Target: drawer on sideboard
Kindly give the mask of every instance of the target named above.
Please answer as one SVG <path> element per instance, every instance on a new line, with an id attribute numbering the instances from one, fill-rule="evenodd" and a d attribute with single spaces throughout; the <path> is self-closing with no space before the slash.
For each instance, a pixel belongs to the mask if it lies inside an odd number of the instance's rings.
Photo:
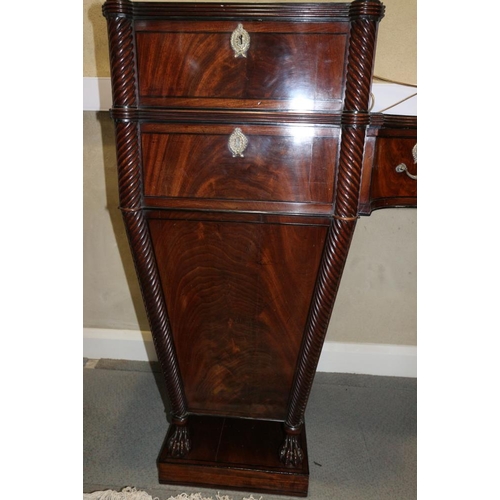
<path id="1" fill-rule="evenodd" d="M 377 130 L 372 136 L 372 131 L 369 131 L 365 144 L 365 151 L 363 165 L 363 171 L 359 210 L 360 214 L 368 215 L 374 209 L 389 207 L 417 207 L 417 166 L 413 153 L 416 149 L 417 140 L 416 129 L 399 130 L 395 129 Z"/>
<path id="2" fill-rule="evenodd" d="M 308 203 L 314 202 L 327 204 L 332 203 L 334 184 L 334 173 L 338 158 L 339 127 L 306 126 L 222 125 L 143 123 L 141 127 L 141 138 L 144 196 L 151 198 L 178 198 L 204 200 L 234 200 Z"/>
<path id="3" fill-rule="evenodd" d="M 196 106 L 268 109 L 341 109 L 344 83 L 348 24 L 344 22 L 326 22 L 300 23 L 296 22 L 220 21 L 136 21 L 136 47 L 140 104 L 151 106 Z M 248 49 L 242 54 L 234 50 L 230 40 L 240 24 L 247 35 Z M 235 34 L 236 38 L 244 45 L 246 35 Z"/>
<path id="4" fill-rule="evenodd" d="M 416 138 L 392 137 L 379 137 L 376 146 L 376 151 L 372 174 L 371 198 L 392 198 L 417 197 L 417 184 L 416 179 L 411 178 L 408 174 L 417 176 L 417 165 L 413 158 L 412 151 L 416 143 Z M 408 173 L 397 168 L 401 164 L 405 165 Z"/>

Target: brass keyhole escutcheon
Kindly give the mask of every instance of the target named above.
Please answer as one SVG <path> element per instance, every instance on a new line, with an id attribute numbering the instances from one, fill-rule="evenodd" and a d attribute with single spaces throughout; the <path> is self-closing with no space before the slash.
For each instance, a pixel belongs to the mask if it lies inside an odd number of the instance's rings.
<path id="1" fill-rule="evenodd" d="M 247 57 L 247 52 L 250 46 L 250 36 L 241 23 L 239 23 L 237 27 L 233 32 L 230 40 L 231 46 L 234 52 L 234 57 Z"/>
<path id="2" fill-rule="evenodd" d="M 235 128 L 235 129 L 230 136 L 228 143 L 228 147 L 231 152 L 233 157 L 244 157 L 243 153 L 248 145 L 248 138 L 245 136 L 240 128 Z"/>

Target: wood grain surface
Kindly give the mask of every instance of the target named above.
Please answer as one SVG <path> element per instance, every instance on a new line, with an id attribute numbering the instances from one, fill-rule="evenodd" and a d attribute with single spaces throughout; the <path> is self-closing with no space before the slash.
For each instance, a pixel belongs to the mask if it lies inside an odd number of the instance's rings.
<path id="1" fill-rule="evenodd" d="M 161 104 L 161 98 L 176 97 L 186 97 L 220 99 L 268 99 L 298 101 L 307 107 L 308 101 L 341 100 L 345 68 L 346 34 L 308 33 L 310 26 L 294 26 L 295 33 L 281 33 L 270 26 L 253 22 L 243 23 L 251 38 L 250 47 L 246 57 L 235 57 L 230 44 L 231 33 L 238 26 L 237 22 L 222 22 L 221 32 L 189 32 L 189 28 L 179 23 L 178 32 L 138 32 L 136 36 L 140 96 L 159 99 L 150 103 Z M 325 23 L 322 31 L 328 31 L 329 24 Z M 255 24 L 261 29 L 257 32 L 252 29 Z M 269 32 L 262 32 L 263 26 Z"/>
<path id="2" fill-rule="evenodd" d="M 144 196 L 219 199 L 331 203 L 334 189 L 334 170 L 337 159 L 339 129 L 326 129 L 327 134 L 320 134 L 312 127 L 274 127 L 240 126 L 242 131 L 249 140 L 242 157 L 234 157 L 228 147 L 229 137 L 236 127 L 216 125 L 206 126 L 196 125 L 184 126 L 184 130 L 173 126 L 155 126 L 156 132 L 148 132 L 149 128 L 144 124 L 142 138 L 144 174 Z"/>
<path id="3" fill-rule="evenodd" d="M 412 149 L 416 143 L 416 138 L 379 137 L 377 143 L 372 175 L 371 194 L 372 198 L 384 198 L 417 197 L 417 181 L 407 176 L 405 172 L 401 173 L 396 172 L 395 168 L 398 164 L 403 163 L 408 167 L 408 171 L 413 175 L 417 175 L 417 164 L 413 161 Z"/>
<path id="4" fill-rule="evenodd" d="M 149 225 L 171 324 L 179 364 L 190 412 L 284 420 L 293 377 L 327 229 L 323 226 L 315 226 L 149 219 Z"/>

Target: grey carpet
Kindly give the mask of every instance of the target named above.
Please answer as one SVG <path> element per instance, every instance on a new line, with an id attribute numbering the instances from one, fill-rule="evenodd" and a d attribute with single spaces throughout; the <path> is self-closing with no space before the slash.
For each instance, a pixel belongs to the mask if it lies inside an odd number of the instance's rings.
<path id="1" fill-rule="evenodd" d="M 394 500 L 417 499 L 417 442 L 416 379 L 318 373 L 313 386 L 306 414 L 310 475 L 309 500 Z M 83 480 L 84 492 L 109 489 L 120 490 L 126 486 L 135 486 L 162 500 L 185 491 L 191 493 L 200 491 L 206 496 L 214 497 L 219 490 L 160 485 L 157 479 L 156 460 L 168 425 L 166 416 L 167 404 L 164 384 L 156 363 L 108 360 L 89 361 L 84 362 L 84 461 Z M 287 500 L 295 497 L 264 494 L 263 500 Z M 219 491 L 239 500 L 246 494 L 239 492 Z"/>

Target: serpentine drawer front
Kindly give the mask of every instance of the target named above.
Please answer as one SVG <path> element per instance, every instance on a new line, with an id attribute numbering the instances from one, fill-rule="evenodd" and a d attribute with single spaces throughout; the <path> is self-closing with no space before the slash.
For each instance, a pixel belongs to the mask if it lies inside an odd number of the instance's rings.
<path id="1" fill-rule="evenodd" d="M 385 9 L 379 0 L 356 0 L 352 3 L 285 3 L 281 4 L 132 2 L 128 0 L 106 0 L 102 10 L 107 19 L 116 139 L 120 205 L 170 403 L 169 426 L 157 460 L 159 482 L 304 496 L 308 493 L 309 468 L 304 413 L 358 216 L 384 206 L 415 206 L 416 196 L 412 150 L 416 137 L 416 120 L 368 113 L 377 27 Z"/>
<path id="2" fill-rule="evenodd" d="M 417 207 L 417 128 L 416 117 L 409 117 L 393 115 L 373 116 L 372 118 L 372 127 L 367 131 L 359 209 L 361 214 L 368 215 L 374 209 L 388 207 Z"/>
<path id="3" fill-rule="evenodd" d="M 379 137 L 372 175 L 372 198 L 397 198 L 416 197 L 417 193 L 417 165 L 413 157 L 413 153 L 416 143 L 415 139 Z M 398 165 L 405 166 L 399 168 Z"/>

